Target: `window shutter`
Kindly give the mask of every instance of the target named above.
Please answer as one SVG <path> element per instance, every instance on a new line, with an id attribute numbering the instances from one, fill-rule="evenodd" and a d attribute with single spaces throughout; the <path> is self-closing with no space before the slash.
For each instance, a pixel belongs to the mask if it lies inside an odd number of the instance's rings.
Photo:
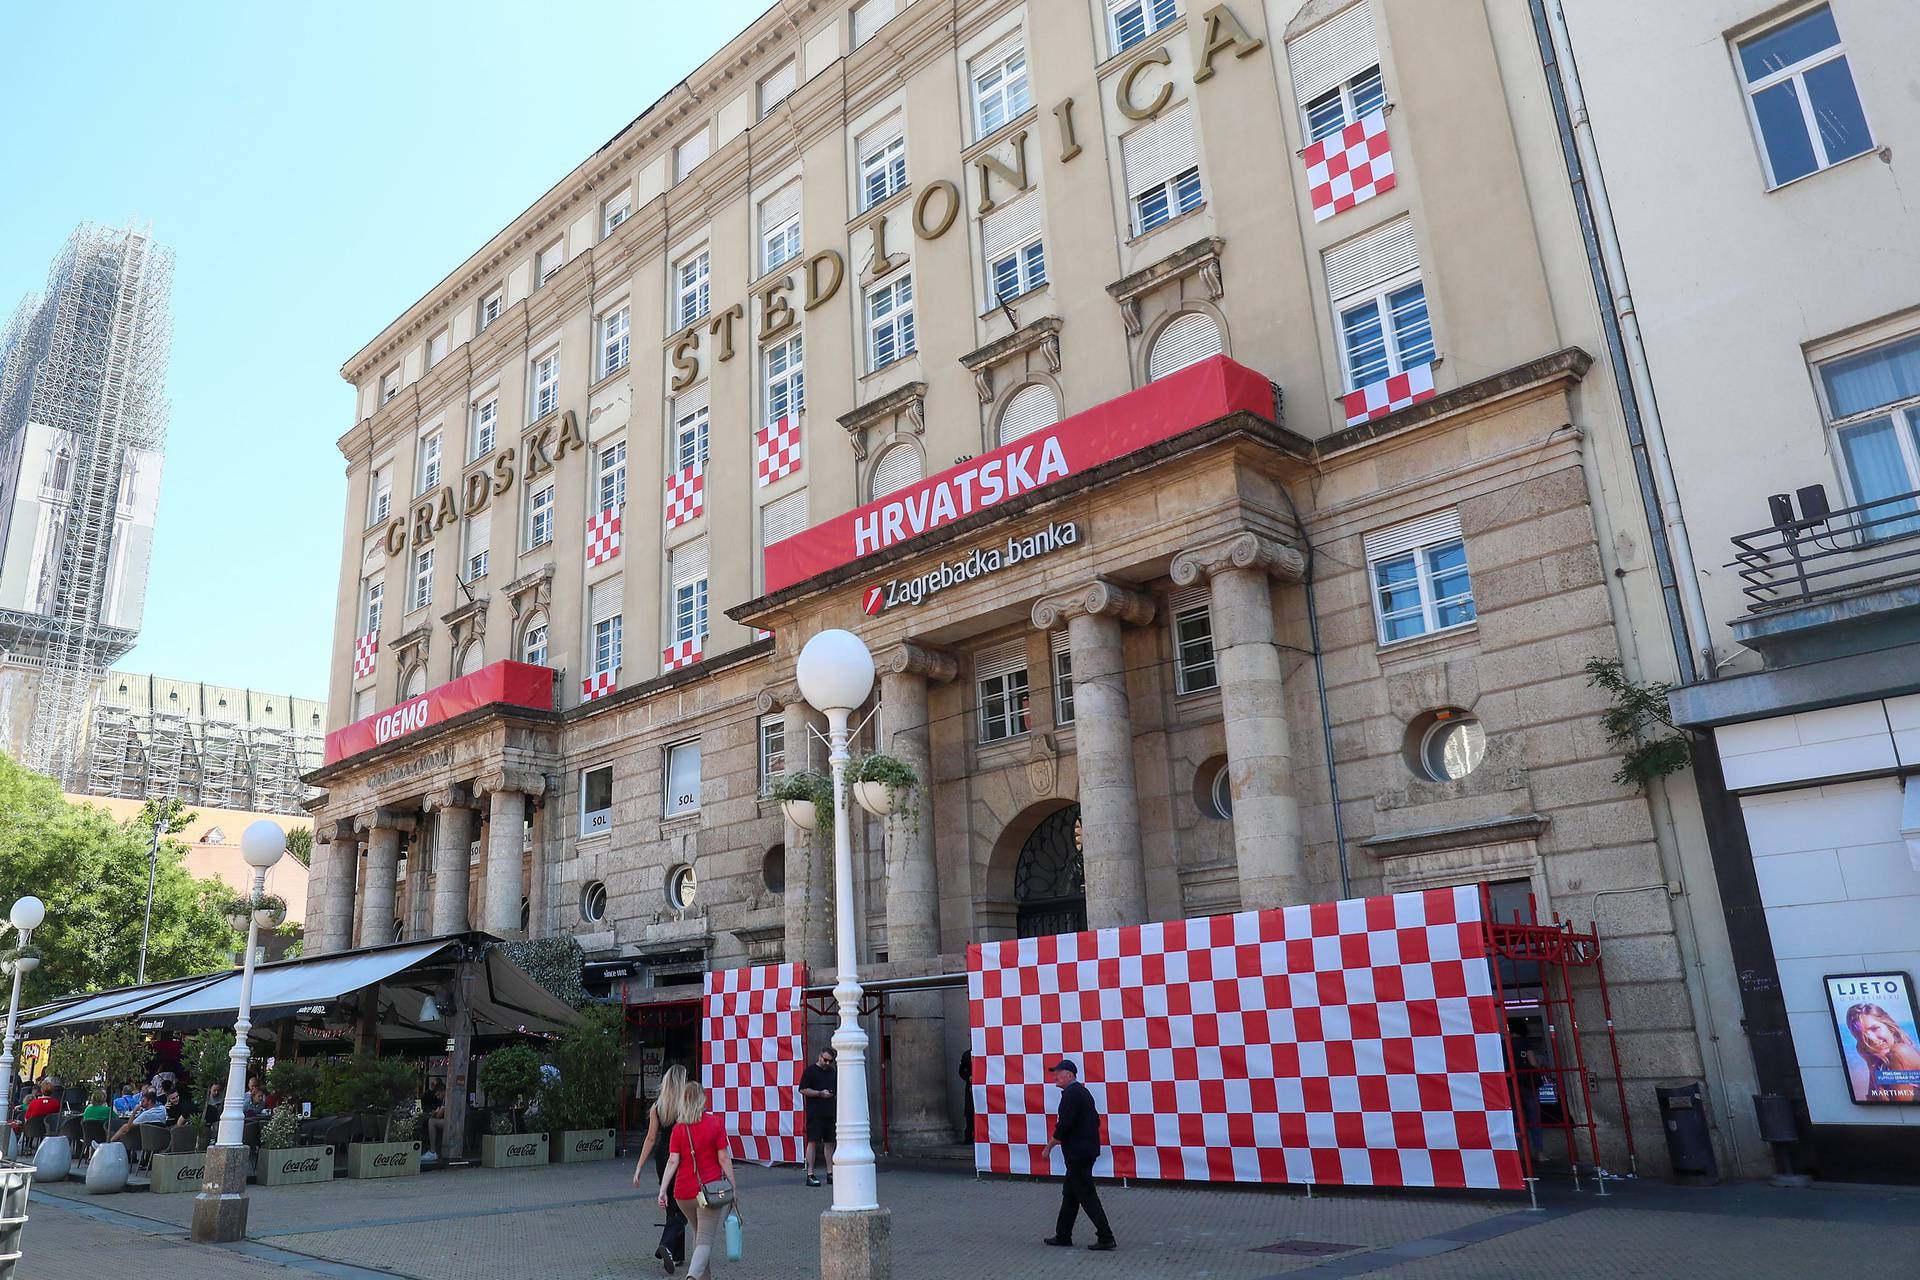
<path id="1" fill-rule="evenodd" d="M 1068 628 L 1062 627 L 1050 633 L 1050 642 L 1051 652 L 1056 655 L 1070 652 L 1070 634 Z"/>
<path id="2" fill-rule="evenodd" d="M 709 559 L 708 539 L 703 536 L 671 550 L 670 554 L 671 566 L 671 583 L 677 587 L 697 580 L 707 575 Z"/>
<path id="3" fill-rule="evenodd" d="M 676 181 L 684 179 L 702 162 L 708 157 L 710 145 L 710 133 L 704 126 L 699 132 L 688 138 L 679 145 L 675 154 Z"/>
<path id="4" fill-rule="evenodd" d="M 1155 338 L 1149 354 L 1148 367 L 1148 380 L 1155 380 L 1221 352 L 1222 342 L 1218 325 L 1212 317 L 1203 313 L 1189 312 L 1174 317 Z"/>
<path id="5" fill-rule="evenodd" d="M 1034 384 L 1021 389 L 1008 401 L 1000 421 L 998 435 L 998 444 L 1004 445 L 1059 421 L 1060 415 L 1058 403 L 1052 388 L 1042 384 Z"/>
<path id="6" fill-rule="evenodd" d="M 480 551 L 490 548 L 492 508 L 488 507 L 468 519 L 466 554 L 469 558 Z"/>
<path id="7" fill-rule="evenodd" d="M 904 135 L 904 118 L 902 113 L 896 112 L 860 136 L 857 145 L 859 158 L 863 161 Z"/>
<path id="8" fill-rule="evenodd" d="M 1449 541 L 1462 535 L 1460 517 L 1457 508 L 1432 514 L 1363 536 L 1363 557 L 1369 562 L 1399 554 L 1414 547 Z"/>
<path id="9" fill-rule="evenodd" d="M 983 680 L 1027 668 L 1026 640 L 1022 637 L 995 645 L 976 653 L 974 659 L 976 680 Z"/>
<path id="10" fill-rule="evenodd" d="M 923 464 L 919 455 L 911 446 L 897 445 L 883 453 L 876 463 L 870 477 L 870 495 L 876 498 L 895 491 L 921 480 L 924 476 Z"/>
<path id="11" fill-rule="evenodd" d="M 1184 104 L 1161 115 L 1122 139 L 1123 168 L 1129 197 L 1164 183 L 1197 164 L 1197 150 L 1190 104 Z"/>
<path id="12" fill-rule="evenodd" d="M 1323 260 L 1330 298 L 1335 302 L 1366 292 L 1387 280 L 1418 267 L 1418 252 L 1410 216 L 1403 216 L 1390 223 L 1325 251 Z"/>
<path id="13" fill-rule="evenodd" d="M 853 43 L 856 48 L 870 39 L 895 13 L 895 0 L 867 0 L 855 10 L 853 16 Z"/>
<path id="14" fill-rule="evenodd" d="M 797 78 L 796 60 L 790 59 L 762 82 L 761 97 L 761 111 L 763 115 L 769 110 L 794 92 Z"/>
<path id="15" fill-rule="evenodd" d="M 606 621 L 623 612 L 624 599 L 623 576 L 618 575 L 590 586 L 590 621 L 595 624 Z"/>
<path id="16" fill-rule="evenodd" d="M 769 546 L 776 542 L 804 531 L 807 523 L 806 489 L 800 489 L 768 504 L 762 510 L 762 548 Z"/>
<path id="17" fill-rule="evenodd" d="M 1287 44 L 1287 56 L 1296 102 L 1302 106 L 1380 61 L 1371 19 L 1370 4 L 1363 2 L 1352 6 Z"/>
<path id="18" fill-rule="evenodd" d="M 699 411 L 707 408 L 709 403 L 709 384 L 704 382 L 699 385 L 675 396 L 672 402 L 673 421 L 676 427 L 687 418 Z"/>
<path id="19" fill-rule="evenodd" d="M 1208 587 L 1203 584 L 1174 591 L 1168 598 L 1168 613 L 1170 619 L 1196 608 L 1208 607 L 1210 603 L 1210 592 Z"/>
<path id="20" fill-rule="evenodd" d="M 799 182 L 794 182 L 768 197 L 761 203 L 761 221 L 760 230 L 762 235 L 782 225 L 800 211 L 801 190 Z"/>
<path id="21" fill-rule="evenodd" d="M 1041 230 L 1040 203 L 1037 192 L 1030 192 L 1011 203 L 1001 205 L 982 219 L 982 240 L 985 259 L 990 263 L 1014 248 L 1038 236 Z"/>
<path id="22" fill-rule="evenodd" d="M 980 75 L 1004 62 L 1021 48 L 1024 32 L 1015 31 L 984 53 L 976 56 L 969 65 L 969 81 L 977 79 Z"/>

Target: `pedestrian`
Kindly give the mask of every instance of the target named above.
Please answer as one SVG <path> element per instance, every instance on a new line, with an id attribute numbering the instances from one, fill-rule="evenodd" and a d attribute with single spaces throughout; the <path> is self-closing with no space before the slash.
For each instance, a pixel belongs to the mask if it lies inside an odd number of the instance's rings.
<path id="1" fill-rule="evenodd" d="M 964 1122 L 962 1140 L 966 1144 L 974 1144 L 975 1113 L 973 1096 L 972 1063 L 972 1055 L 970 1048 L 963 1052 L 960 1058 L 957 1073 L 963 1085 Z"/>
<path id="2" fill-rule="evenodd" d="M 1045 1239 L 1047 1245 L 1070 1247 L 1072 1234 L 1079 1211 L 1084 1209 L 1096 1232 L 1095 1242 L 1088 1246 L 1091 1251 L 1110 1251 L 1118 1247 L 1093 1180 L 1092 1169 L 1101 1152 L 1100 1115 L 1089 1089 L 1078 1081 L 1077 1062 L 1062 1058 L 1049 1069 L 1054 1082 L 1062 1094 L 1053 1136 L 1046 1146 L 1047 1159 L 1057 1145 L 1061 1150 L 1065 1167 L 1061 1204 L 1054 1235 Z"/>
<path id="3" fill-rule="evenodd" d="M 798 1087 L 803 1099 L 806 1127 L 805 1184 L 810 1187 L 822 1186 L 815 1163 L 817 1153 L 822 1164 L 831 1171 L 832 1148 L 837 1116 L 833 1073 L 837 1052 L 827 1046 L 802 1073 Z"/>
<path id="4" fill-rule="evenodd" d="M 679 1120 L 688 1078 L 684 1065 L 675 1064 L 666 1069 L 649 1114 L 648 1129 L 636 1162 L 632 1182 L 637 1189 L 641 1184 L 642 1171 L 651 1155 L 654 1164 L 657 1182 L 663 1192 L 667 1189 L 666 1172 L 671 1134 Z M 687 1220 L 676 1199 L 669 1197 L 665 1203 L 666 1219 L 655 1254 L 669 1276 L 685 1258 L 685 1236 Z"/>
<path id="5" fill-rule="evenodd" d="M 724 1118 L 706 1112 L 707 1094 L 699 1083 L 690 1081 L 685 1088 L 679 1116 L 670 1141 L 670 1154 L 664 1174 L 671 1183 L 672 1194 L 694 1229 L 686 1280 L 710 1280 L 714 1242 L 724 1216 L 739 1211 L 736 1185 Z M 668 1200 L 668 1187 L 663 1185 L 657 1200 L 663 1208 Z"/>

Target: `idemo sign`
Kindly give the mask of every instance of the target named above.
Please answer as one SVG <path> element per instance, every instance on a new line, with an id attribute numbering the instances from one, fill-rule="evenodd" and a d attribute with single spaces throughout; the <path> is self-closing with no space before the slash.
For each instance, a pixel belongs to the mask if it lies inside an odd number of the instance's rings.
<path id="1" fill-rule="evenodd" d="M 395 740 L 488 704 L 502 704 L 544 710 L 552 709 L 552 669 L 513 661 L 501 661 L 405 700 L 391 708 L 348 725 L 327 735 L 323 763 L 330 764 Z"/>
<path id="2" fill-rule="evenodd" d="M 1215 356 L 970 460 L 771 545 L 764 552 L 766 590 L 774 592 L 1141 449 L 1237 412 L 1249 412 L 1271 421 L 1275 412 L 1273 388 L 1265 377 L 1225 357 Z"/>

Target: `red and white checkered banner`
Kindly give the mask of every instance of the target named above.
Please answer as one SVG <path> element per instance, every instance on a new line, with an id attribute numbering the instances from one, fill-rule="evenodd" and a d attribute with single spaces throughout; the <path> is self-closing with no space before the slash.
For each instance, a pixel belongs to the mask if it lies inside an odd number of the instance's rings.
<path id="1" fill-rule="evenodd" d="M 764 1164 L 801 1162 L 804 1154 L 804 1117 L 797 1083 L 805 1060 L 804 966 L 790 963 L 714 971 L 705 974 L 702 1005 L 702 1083 L 709 1096 L 709 1110 L 724 1116 L 735 1157 Z"/>
<path id="2" fill-rule="evenodd" d="M 587 676 L 582 682 L 582 702 L 590 702 L 614 691 L 617 687 L 617 670 L 611 670 Z"/>
<path id="3" fill-rule="evenodd" d="M 372 674 L 375 669 L 378 647 L 378 633 L 369 633 L 355 638 L 353 650 L 352 669 L 354 678 L 360 678 Z"/>
<path id="4" fill-rule="evenodd" d="M 1370 421 L 1431 398 L 1435 393 L 1431 363 L 1420 365 L 1362 387 L 1343 396 L 1342 403 L 1348 426 Z"/>
<path id="5" fill-rule="evenodd" d="M 1479 887 L 1461 887 L 975 945 L 968 952 L 976 1168 L 996 1172 L 1039 1173 L 1059 1098 L 1044 1069 L 1062 1055 L 1074 1058 L 1103 1115 L 1106 1145 L 1094 1172 L 1107 1176 L 1219 1181 L 1495 1188 L 1521 1187 L 1522 1172 Z"/>
<path id="6" fill-rule="evenodd" d="M 702 639 L 698 637 L 692 639 L 673 643 L 662 649 L 662 672 L 670 672 L 699 661 L 702 655 Z"/>
<path id="7" fill-rule="evenodd" d="M 701 464 L 696 464 L 667 476 L 665 484 L 665 528 L 673 529 L 701 515 L 704 510 L 704 472 Z"/>
<path id="8" fill-rule="evenodd" d="M 1384 107 L 1307 146 L 1302 153 L 1315 222 L 1325 220 L 1397 185 L 1388 138 Z"/>
<path id="9" fill-rule="evenodd" d="M 761 428 L 755 435 L 756 472 L 758 485 L 763 487 L 773 483 L 798 470 L 801 464 L 801 440 L 799 423 L 790 416 L 784 416 L 772 424 Z"/>
<path id="10" fill-rule="evenodd" d="M 616 507 L 599 511 L 589 521 L 586 532 L 586 565 L 593 566 L 606 562 L 619 555 L 622 541 L 620 508 Z"/>

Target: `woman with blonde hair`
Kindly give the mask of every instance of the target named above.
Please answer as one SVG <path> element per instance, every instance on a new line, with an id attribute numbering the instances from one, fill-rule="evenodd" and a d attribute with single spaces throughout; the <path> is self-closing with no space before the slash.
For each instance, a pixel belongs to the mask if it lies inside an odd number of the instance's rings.
<path id="1" fill-rule="evenodd" d="M 686 1280 L 709 1280 L 715 1238 L 727 1213 L 738 1213 L 737 1189 L 725 1121 L 719 1114 L 706 1112 L 706 1090 L 696 1082 L 689 1082 L 683 1095 L 680 1113 L 669 1143 L 669 1156 L 658 1201 L 664 1208 L 670 1192 L 694 1228 Z"/>
<path id="2" fill-rule="evenodd" d="M 686 1067 L 676 1064 L 666 1070 L 649 1115 L 647 1134 L 639 1153 L 631 1184 L 637 1188 L 641 1185 L 642 1170 L 651 1155 L 659 1185 L 665 1189 L 669 1136 L 679 1120 L 689 1082 Z M 669 1275 L 684 1258 L 686 1218 L 676 1201 L 669 1199 L 664 1202 L 667 1217 L 655 1255 Z"/>
<path id="3" fill-rule="evenodd" d="M 1920 1102 L 1920 1049 L 1893 1015 L 1877 1003 L 1854 1004 L 1847 1012 L 1846 1025 L 1855 1038 L 1856 1053 L 1869 1067 L 1868 1097 L 1874 1101 Z"/>

